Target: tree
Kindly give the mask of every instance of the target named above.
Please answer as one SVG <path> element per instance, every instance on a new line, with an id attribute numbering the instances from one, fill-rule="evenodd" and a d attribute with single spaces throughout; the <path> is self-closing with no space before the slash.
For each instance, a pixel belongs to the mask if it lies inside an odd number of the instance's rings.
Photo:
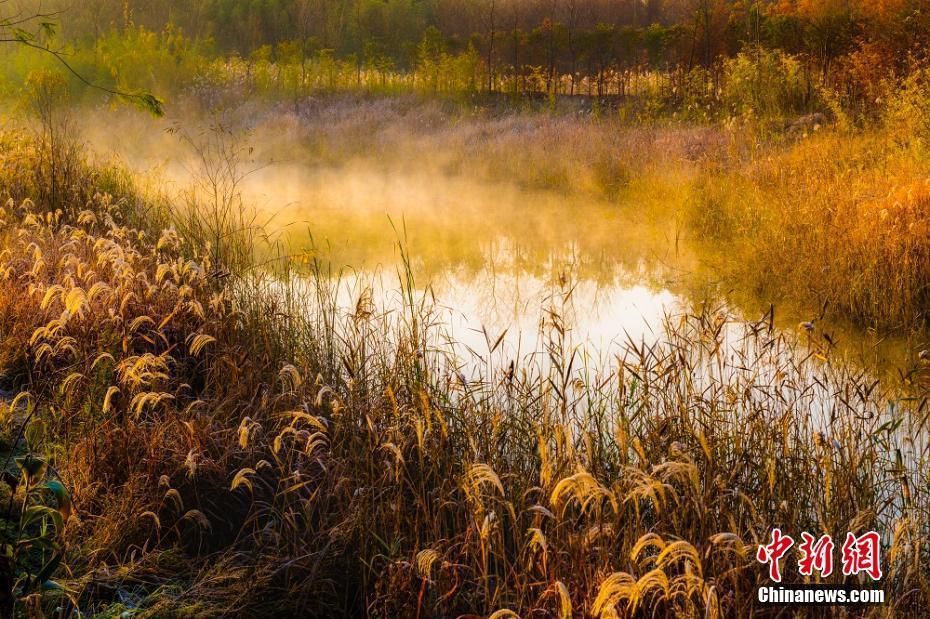
<path id="1" fill-rule="evenodd" d="M 520 49 L 523 42 L 523 34 L 520 29 L 521 13 L 521 4 L 519 1 L 511 2 L 512 34 L 512 59 L 514 85 L 513 86 L 515 93 L 520 92 L 521 88 L 520 85 L 522 74 L 522 70 L 520 62 Z"/>
<path id="2" fill-rule="evenodd" d="M 156 116 L 162 116 L 164 112 L 162 100 L 148 92 L 128 92 L 109 88 L 91 82 L 71 66 L 62 52 L 52 47 L 52 42 L 58 30 L 58 25 L 55 19 L 62 13 L 61 11 L 49 12 L 36 11 L 31 13 L 18 12 L 11 15 L 0 13 L 0 43 L 18 44 L 52 56 L 70 73 L 87 86 L 131 102 Z"/>
<path id="3" fill-rule="evenodd" d="M 486 21 L 488 34 L 487 37 L 487 60 L 488 86 L 488 93 L 493 92 L 494 86 L 494 70 L 493 59 L 496 22 L 496 16 L 497 0 L 486 0 Z"/>

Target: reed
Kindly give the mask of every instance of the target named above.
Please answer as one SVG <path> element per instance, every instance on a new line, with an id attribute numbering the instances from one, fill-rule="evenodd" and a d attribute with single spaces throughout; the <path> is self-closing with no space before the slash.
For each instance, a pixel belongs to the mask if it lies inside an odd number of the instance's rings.
<path id="1" fill-rule="evenodd" d="M 377 307 L 363 288 L 351 312 L 336 303 L 336 282 L 321 265 L 281 257 L 258 268 L 227 270 L 194 227 L 171 228 L 171 212 L 142 219 L 146 201 L 107 173 L 85 167 L 59 210 L 27 199 L 39 163 L 28 140 L 6 137 L 2 167 L 5 204 L 0 212 L 0 322 L 3 387 L 19 394 L 2 419 L 13 447 L 49 464 L 45 477 L 67 489 L 66 495 L 22 500 L 61 515 L 54 547 L 64 549 L 43 587 L 31 587 L 43 549 L 24 552 L 5 568 L 16 609 L 164 617 L 292 614 L 398 616 L 744 616 L 776 613 L 757 606 L 755 591 L 765 577 L 753 555 L 772 527 L 833 533 L 872 528 L 885 532 L 887 606 L 868 610 L 871 615 L 915 614 L 928 602 L 928 473 L 925 399 L 813 353 L 764 319 L 745 322 L 708 306 L 668 318 L 657 342 L 628 342 L 616 359 L 592 369 L 580 356 L 559 309 L 570 298 L 570 283 L 553 303 L 541 332 L 546 357 L 509 358 L 492 338 L 474 360 L 451 354 L 430 298 L 418 293 L 409 269 L 398 277 L 402 312 Z M 226 252 L 238 259 L 255 254 L 247 246 Z"/>
<path id="2" fill-rule="evenodd" d="M 782 144 L 766 144 L 749 156 L 726 155 L 700 173 L 689 207 L 693 230 L 721 255 L 731 274 L 769 301 L 787 296 L 802 299 L 813 309 L 828 304 L 834 314 L 883 331 L 919 329 L 926 326 L 930 280 L 930 247 L 927 226 L 930 197 L 926 180 L 928 171 L 922 151 L 911 139 L 899 142 L 888 128 L 878 128 L 862 131 L 828 130 Z"/>

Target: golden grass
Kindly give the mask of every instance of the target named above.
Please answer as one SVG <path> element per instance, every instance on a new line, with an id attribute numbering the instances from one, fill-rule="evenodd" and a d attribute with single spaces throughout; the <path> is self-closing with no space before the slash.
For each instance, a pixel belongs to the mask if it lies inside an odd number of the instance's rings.
<path id="1" fill-rule="evenodd" d="M 479 373 L 462 380 L 450 355 L 432 344 L 433 315 L 402 282 L 408 305 L 402 314 L 380 312 L 361 299 L 353 316 L 338 312 L 331 282 L 318 273 L 295 273 L 289 262 L 229 278 L 197 239 L 155 226 L 140 227 L 139 200 L 97 192 L 99 177 L 89 170 L 71 195 L 87 197 L 55 211 L 20 197 L 31 188 L 13 172 L 3 177 L 12 199 L 0 211 L 0 326 L 5 386 L 30 395 L 47 433 L 28 447 L 47 457 L 71 492 L 74 510 L 64 529 L 69 551 L 56 575 L 73 601 L 47 596 L 46 607 L 71 604 L 85 613 L 119 613 L 131 602 L 142 617 L 293 614 L 399 616 L 745 616 L 758 612 L 755 590 L 765 578 L 751 551 L 773 527 L 834 533 L 871 528 L 895 533 L 886 545 L 888 606 L 872 610 L 874 615 L 917 613 L 928 601 L 930 495 L 927 490 L 926 405 L 843 365 L 819 361 L 766 321 L 745 324 L 711 309 L 669 318 L 664 335 L 654 347 L 630 342 L 614 366 L 592 376 L 577 371 L 556 310 L 545 333 L 550 364 L 489 357 Z M 21 415 L 3 419 L 12 435 L 23 422 Z M 16 150 L 17 168 L 29 171 L 28 155 Z"/>
<path id="2" fill-rule="evenodd" d="M 723 254 L 741 283 L 756 290 L 765 299 L 799 298 L 814 309 L 828 303 L 836 315 L 879 329 L 908 329 L 925 326 L 930 302 L 930 235 L 927 227 L 930 214 L 929 168 L 918 146 L 893 140 L 890 132 L 874 129 L 860 133 L 829 131 L 787 144 L 765 146 L 741 160 L 725 159 L 705 170 L 693 193 L 691 209 L 696 230 Z"/>

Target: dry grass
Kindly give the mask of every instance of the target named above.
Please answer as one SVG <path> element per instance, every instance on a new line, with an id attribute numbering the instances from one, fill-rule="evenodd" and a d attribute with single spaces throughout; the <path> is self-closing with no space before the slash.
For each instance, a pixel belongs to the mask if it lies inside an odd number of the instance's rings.
<path id="1" fill-rule="evenodd" d="M 914 614 L 930 600 L 927 469 L 925 399 L 911 399 L 855 370 L 814 357 L 764 321 L 746 324 L 710 309 L 667 319 L 666 331 L 655 345 L 632 343 L 602 372 L 583 370 L 555 307 L 544 327 L 548 358 L 505 359 L 491 350 L 477 375 L 465 376 L 438 341 L 433 311 L 404 279 L 405 312 L 383 313 L 363 292 L 353 313 L 338 310 L 331 280 L 284 260 L 266 269 L 230 278 L 196 237 L 138 223 L 143 201 L 87 169 L 59 212 L 22 198 L 34 188 L 29 145 L 4 150 L 4 190 L 12 197 L 0 213 L 0 326 L 6 387 L 30 393 L 47 432 L 32 448 L 47 457 L 71 492 L 75 511 L 64 527 L 68 552 L 55 577 L 71 592 L 72 603 L 47 594 L 46 607 L 76 605 L 84 612 L 149 616 L 213 616 L 290 614 L 400 616 L 744 616 L 758 612 L 754 588 L 764 581 L 753 550 L 773 527 L 834 533 L 872 528 L 885 531 L 888 605 L 871 610 L 876 615 Z M 4 421 L 13 435 L 24 419 L 9 414 Z"/>
<path id="2" fill-rule="evenodd" d="M 743 160 L 724 159 L 704 170 L 693 194 L 692 212 L 696 230 L 724 251 L 739 280 L 766 299 L 803 298 L 812 308 L 828 303 L 835 312 L 864 326 L 885 329 L 911 329 L 925 326 L 930 303 L 930 236 L 927 229 L 930 203 L 927 181 L 929 171 L 920 147 L 894 141 L 886 130 L 875 129 L 855 134 L 829 130 L 792 143 L 764 146 Z"/>

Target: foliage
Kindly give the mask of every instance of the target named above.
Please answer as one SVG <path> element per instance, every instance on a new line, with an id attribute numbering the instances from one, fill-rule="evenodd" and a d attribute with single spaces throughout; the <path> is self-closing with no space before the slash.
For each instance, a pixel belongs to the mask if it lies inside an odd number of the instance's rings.
<path id="1" fill-rule="evenodd" d="M 322 90 L 359 90 L 385 92 L 408 90 L 453 93 L 491 92 L 554 97 L 580 95 L 637 102 L 637 110 L 708 120 L 734 115 L 762 117 L 828 110 L 817 94 L 824 91 L 852 117 L 874 119 L 882 102 L 901 80 L 925 62 L 918 42 L 926 38 L 930 22 L 915 1 L 901 0 L 892 6 L 865 0 L 823 3 L 789 2 L 748 4 L 728 1 L 645 3 L 644 16 L 633 2 L 617 8 L 595 0 L 584 4 L 512 1 L 434 3 L 423 0 L 348 0 L 337 9 L 322 0 L 246 3 L 212 0 L 193 10 L 160 0 L 136 5 L 101 0 L 70 9 L 54 49 L 44 39 L 56 33 L 51 24 L 29 37 L 57 54 L 44 57 L 24 48 L 5 52 L 1 79 L 18 85 L 29 71 L 67 58 L 75 87 L 85 80 L 158 111 L 162 102 L 136 89 L 177 95 L 203 90 L 204 84 L 298 98 Z"/>
<path id="2" fill-rule="evenodd" d="M 900 140 L 916 143 L 919 148 L 926 151 L 930 137 L 930 70 L 924 69 L 911 74 L 907 78 L 896 92 L 892 94 L 886 109 L 885 122 L 892 134 Z"/>
<path id="3" fill-rule="evenodd" d="M 480 614 L 632 616 L 648 610 L 663 614 L 760 615 L 755 589 L 762 583 L 752 550 L 775 523 L 788 530 L 845 531 L 866 527 L 896 532 L 886 547 L 888 600 L 903 612 L 919 612 L 930 588 L 926 573 L 928 504 L 925 447 L 898 440 L 923 427 L 925 405 L 830 359 L 828 342 L 819 343 L 823 361 L 775 330 L 769 318 L 746 325 L 710 308 L 669 319 L 656 346 L 627 345 L 609 375 L 581 371 L 561 317 L 572 283 L 553 299 L 541 332 L 548 360 L 500 358 L 492 335 L 472 377 L 459 371 L 461 361 L 437 345 L 432 306 L 402 279 L 403 312 L 382 312 L 362 290 L 352 313 L 343 314 L 335 300 L 337 282 L 290 259 L 229 274 L 200 235 L 140 215 L 147 202 L 85 164 L 59 209 L 24 198 L 36 191 L 35 152 L 29 141 L 7 137 L 0 185 L 10 198 L 1 212 L 0 317 L 7 382 L 42 403 L 33 417 L 44 424 L 50 459 L 81 518 L 55 518 L 52 540 L 63 534 L 61 566 L 29 572 L 58 580 L 74 599 L 55 601 L 91 613 L 121 612 L 127 603 L 147 615 L 371 614 L 375 616 Z M 42 598 L 19 598 L 19 610 Z"/>
<path id="4" fill-rule="evenodd" d="M 724 74 L 723 103 L 733 115 L 745 118 L 775 118 L 788 117 L 818 106 L 811 99 L 812 86 L 810 74 L 805 75 L 798 59 L 776 51 L 756 48 L 743 51 L 731 59 L 725 61 L 723 70 Z"/>
<path id="5" fill-rule="evenodd" d="M 693 193 L 696 202 L 690 206 L 706 239 L 726 239 L 727 265 L 738 273 L 740 280 L 773 301 L 801 288 L 809 306 L 828 304 L 833 312 L 862 325 L 885 330 L 918 328 L 926 323 L 929 309 L 927 291 L 930 284 L 930 245 L 927 230 L 928 201 L 926 157 L 911 138 L 895 143 L 883 129 L 856 135 L 818 129 L 814 126 L 782 147 L 767 147 L 746 166 L 725 163 L 707 170 Z"/>

